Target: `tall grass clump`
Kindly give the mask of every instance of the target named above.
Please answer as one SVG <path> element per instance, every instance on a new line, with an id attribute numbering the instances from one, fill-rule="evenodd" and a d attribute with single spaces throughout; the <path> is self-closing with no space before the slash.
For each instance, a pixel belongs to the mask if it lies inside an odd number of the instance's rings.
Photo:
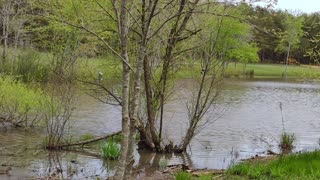
<path id="1" fill-rule="evenodd" d="M 42 58 L 39 53 L 31 50 L 27 50 L 18 55 L 18 56 L 14 64 L 11 65 L 14 66 L 10 68 L 13 70 L 12 75 L 19 77 L 19 79 L 23 81 L 24 82 L 29 82 L 33 81 L 40 82 L 46 82 L 49 80 L 50 70 L 50 64 L 43 59 Z"/>
<path id="2" fill-rule="evenodd" d="M 112 140 L 109 140 L 103 144 L 101 148 L 102 149 L 103 157 L 107 159 L 115 160 L 119 158 L 120 154 L 120 145 Z"/>
<path id="3" fill-rule="evenodd" d="M 279 147 L 282 153 L 286 153 L 291 152 L 294 147 L 294 142 L 296 139 L 294 133 L 291 134 L 286 132 L 285 127 L 285 125 L 283 113 L 283 106 L 281 102 L 280 101 L 279 106 L 281 113 L 281 119 L 283 131 L 280 137 L 280 140 Z"/>
<path id="4" fill-rule="evenodd" d="M 174 174 L 175 180 L 191 180 L 192 179 L 192 175 L 190 173 L 183 171 L 178 171 L 178 172 Z"/>
<path id="5" fill-rule="evenodd" d="M 281 135 L 280 139 L 280 143 L 279 146 L 282 152 L 289 151 L 290 151 L 294 148 L 294 144 L 295 140 L 296 140 L 295 135 L 294 133 L 290 134 L 292 133 L 283 132 Z"/>

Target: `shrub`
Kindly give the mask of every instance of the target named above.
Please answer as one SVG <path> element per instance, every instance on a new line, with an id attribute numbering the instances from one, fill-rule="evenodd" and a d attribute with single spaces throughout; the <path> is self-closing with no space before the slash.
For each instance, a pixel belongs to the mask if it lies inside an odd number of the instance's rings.
<path id="1" fill-rule="evenodd" d="M 116 143 L 112 140 L 110 140 L 106 142 L 102 145 L 102 149 L 103 157 L 107 159 L 111 159 L 114 160 L 119 158 L 120 154 L 120 145 Z"/>
<path id="2" fill-rule="evenodd" d="M 180 171 L 174 174 L 176 180 L 191 180 L 191 174 L 188 173 L 184 171 Z"/>
<path id="3" fill-rule="evenodd" d="M 6 122 L 18 126 L 33 126 L 37 123 L 42 119 L 42 112 L 45 111 L 43 105 L 47 97 L 41 90 L 37 89 L 32 89 L 28 87 L 24 84 L 18 81 L 17 81 L 10 77 L 0 77 L 0 123 L 5 126 Z"/>

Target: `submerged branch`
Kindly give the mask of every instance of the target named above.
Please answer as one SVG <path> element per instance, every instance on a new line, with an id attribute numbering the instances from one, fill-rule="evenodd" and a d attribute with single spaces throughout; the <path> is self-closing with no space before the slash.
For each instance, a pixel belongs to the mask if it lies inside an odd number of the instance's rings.
<path id="1" fill-rule="evenodd" d="M 121 131 L 119 131 L 117 132 L 103 136 L 98 137 L 91 139 L 83 141 L 76 142 L 67 144 L 63 144 L 57 145 L 46 146 L 46 149 L 60 149 L 67 148 L 73 146 L 82 146 L 84 145 L 93 143 L 101 140 L 106 139 L 113 136 L 121 134 Z"/>

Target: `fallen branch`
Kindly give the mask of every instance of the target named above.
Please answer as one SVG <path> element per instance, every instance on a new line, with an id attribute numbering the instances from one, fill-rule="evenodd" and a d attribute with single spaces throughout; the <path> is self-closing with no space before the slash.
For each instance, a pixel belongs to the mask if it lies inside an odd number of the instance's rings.
<path id="1" fill-rule="evenodd" d="M 121 134 L 121 131 L 119 131 L 117 132 L 103 136 L 98 137 L 91 139 L 83 141 L 82 141 L 66 144 L 55 145 L 47 146 L 46 149 L 62 149 L 67 148 L 73 146 L 82 146 L 84 145 L 93 143 L 101 140 L 106 139 L 113 136 Z"/>

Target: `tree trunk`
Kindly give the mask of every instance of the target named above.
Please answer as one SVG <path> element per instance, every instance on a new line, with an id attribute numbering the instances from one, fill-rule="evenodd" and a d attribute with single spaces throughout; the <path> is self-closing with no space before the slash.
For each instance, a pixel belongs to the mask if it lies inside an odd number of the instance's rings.
<path id="1" fill-rule="evenodd" d="M 9 23 L 9 5 L 8 3 L 10 2 L 5 2 L 5 3 L 2 8 L 3 14 L 2 21 L 3 39 L 3 43 L 2 60 L 2 69 L 4 72 L 6 63 L 7 58 L 8 48 L 8 33 L 9 27 L 8 29 Z"/>
<path id="2" fill-rule="evenodd" d="M 245 76 L 246 72 L 246 67 L 247 63 L 244 63 L 243 66 L 243 73 Z"/>
<path id="3" fill-rule="evenodd" d="M 138 58 L 136 65 L 136 70 L 134 80 L 134 87 L 133 98 L 131 107 L 130 112 L 130 127 L 129 142 L 127 156 L 127 165 L 125 173 L 125 179 L 130 179 L 131 175 L 131 171 L 133 167 L 134 161 L 134 152 L 136 132 L 136 127 L 138 119 L 138 114 L 140 109 L 141 79 L 143 68 L 143 60 L 145 56 L 145 52 L 146 50 L 144 44 L 145 40 L 143 37 L 143 43 L 140 48 L 140 58 Z"/>
<path id="4" fill-rule="evenodd" d="M 130 67 L 128 66 L 129 62 L 128 51 L 128 32 L 127 9 L 127 0 L 121 0 L 120 9 L 120 13 L 118 25 L 119 27 L 119 35 L 120 43 L 121 55 L 124 60 L 123 64 L 122 91 L 122 133 L 123 135 L 121 143 L 121 152 L 119 161 L 119 165 L 117 168 L 114 178 L 118 180 L 126 179 L 124 175 L 126 170 L 127 164 L 126 164 L 128 152 L 129 145 L 130 125 L 129 103 L 130 99 Z"/>
<path id="5" fill-rule="evenodd" d="M 291 47 L 291 43 L 289 41 L 288 51 L 287 52 L 286 61 L 284 74 L 284 78 L 287 78 L 287 74 L 288 62 L 290 54 Z"/>

